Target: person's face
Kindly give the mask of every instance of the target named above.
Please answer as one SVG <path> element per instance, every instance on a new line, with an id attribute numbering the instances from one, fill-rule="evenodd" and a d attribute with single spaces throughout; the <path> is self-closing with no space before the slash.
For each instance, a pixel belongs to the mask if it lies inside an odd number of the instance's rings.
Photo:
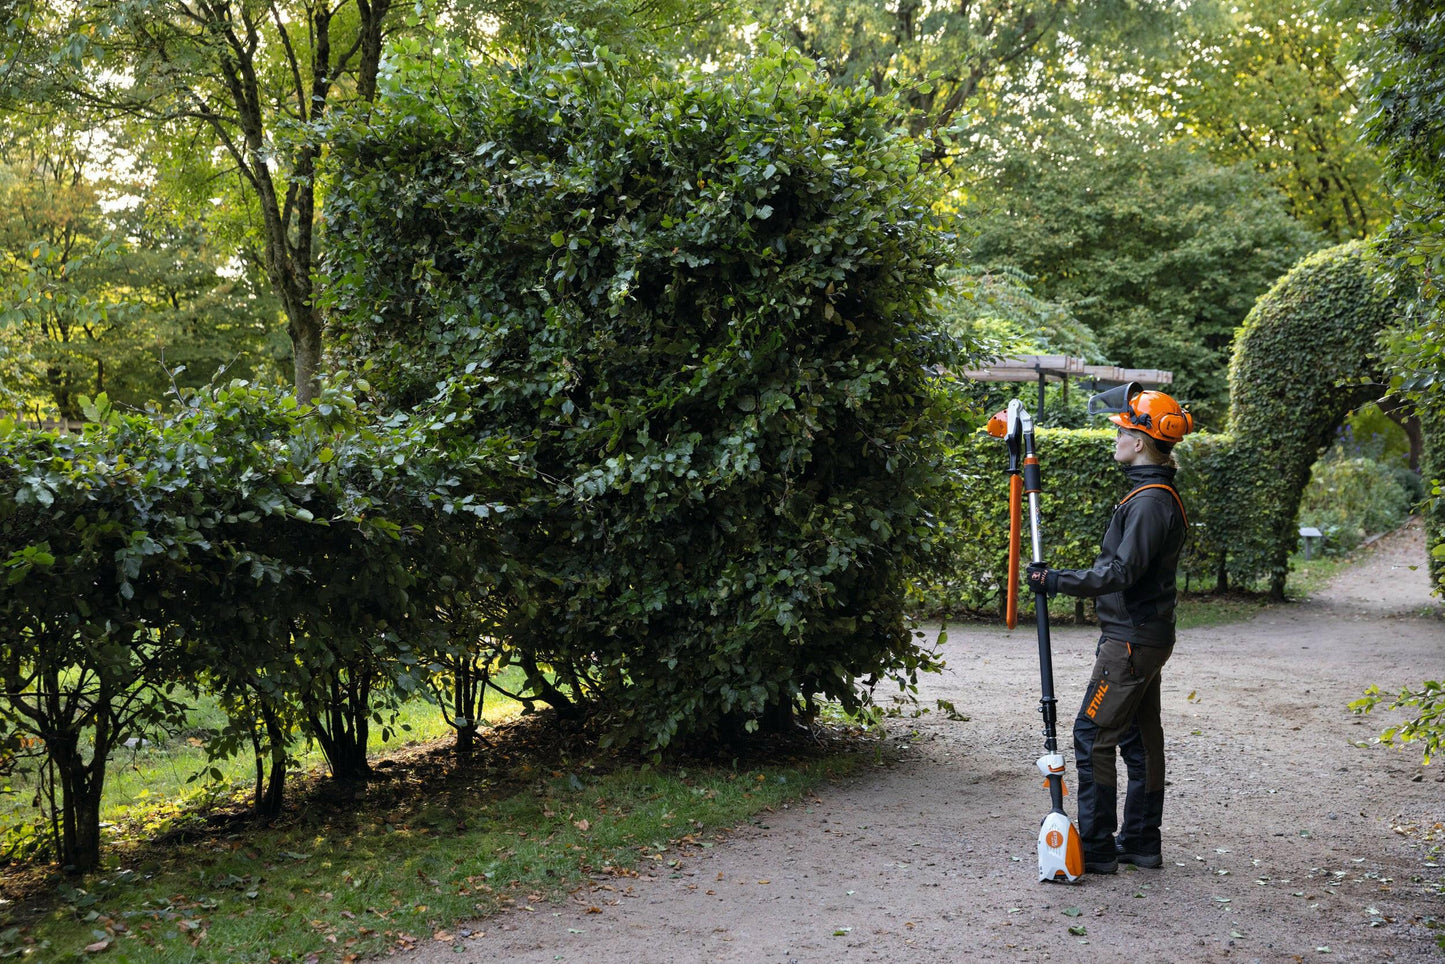
<path id="1" fill-rule="evenodd" d="M 1114 460 L 1125 465 L 1133 465 L 1143 456 L 1144 444 L 1142 440 L 1120 428 L 1116 434 L 1116 445 L 1114 455 Z"/>

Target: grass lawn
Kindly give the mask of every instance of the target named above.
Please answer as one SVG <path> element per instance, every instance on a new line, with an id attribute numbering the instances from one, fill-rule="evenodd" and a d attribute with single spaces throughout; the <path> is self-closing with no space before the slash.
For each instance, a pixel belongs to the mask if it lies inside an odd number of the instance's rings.
<path id="1" fill-rule="evenodd" d="M 457 939 L 456 925 L 505 907 L 557 901 L 591 875 L 635 876 L 639 872 L 672 873 L 692 847 L 711 847 L 718 831 L 801 796 L 824 780 L 841 776 L 856 766 L 861 756 L 841 750 L 752 749 L 749 767 L 713 762 L 654 770 L 612 757 L 571 755 L 533 721 L 514 726 L 473 764 L 461 766 L 451 757 L 449 738 L 404 750 L 381 762 L 375 782 L 344 798 L 315 771 L 296 789 L 286 815 L 268 828 L 253 824 L 240 804 L 179 807 L 167 799 L 162 820 L 138 817 L 145 800 L 163 797 L 159 789 L 137 788 L 106 843 L 104 871 L 78 882 L 63 881 L 48 867 L 10 868 L 0 909 L 0 957 L 50 962 L 96 959 L 135 962 L 341 962 L 394 947 Z M 138 780 L 163 751 L 137 756 Z M 185 767 L 161 764 L 151 771 L 182 773 Z"/>

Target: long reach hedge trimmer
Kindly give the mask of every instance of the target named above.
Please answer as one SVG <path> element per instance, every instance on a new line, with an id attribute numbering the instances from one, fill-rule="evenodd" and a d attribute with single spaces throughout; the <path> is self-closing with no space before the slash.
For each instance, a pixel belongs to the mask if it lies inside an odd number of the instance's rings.
<path id="1" fill-rule="evenodd" d="M 1078 831 L 1063 809 L 1065 760 L 1058 750 L 1051 645 L 1046 594 L 1036 590 L 1034 599 L 1039 653 L 1042 697 L 1040 701 L 1045 753 L 1035 763 L 1045 779 L 1051 797 L 1052 811 L 1043 818 L 1038 835 L 1039 881 L 1076 880 L 1084 873 L 1082 846 Z M 1015 400 L 988 422 L 987 432 L 1006 441 L 1009 459 L 1010 503 L 1009 559 L 1006 619 L 1010 630 L 1017 625 L 1022 496 L 1027 493 L 1032 544 L 1032 562 L 1043 563 L 1038 499 L 1042 490 L 1040 470 L 1036 451 L 1033 420 L 1020 401 Z"/>

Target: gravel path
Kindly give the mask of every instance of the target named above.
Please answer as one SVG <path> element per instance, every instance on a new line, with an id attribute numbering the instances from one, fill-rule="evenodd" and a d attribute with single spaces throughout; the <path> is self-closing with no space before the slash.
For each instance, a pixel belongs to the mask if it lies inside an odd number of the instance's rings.
<path id="1" fill-rule="evenodd" d="M 1445 623 L 1429 597 L 1421 532 L 1413 527 L 1380 541 L 1310 602 L 1275 607 L 1249 622 L 1183 632 L 1164 677 L 1163 702 L 1170 771 L 1163 868 L 1087 877 L 1077 885 L 1038 884 L 1034 838 L 1049 801 L 1033 766 L 1042 744 L 1037 731 L 1037 660 L 1031 622 L 1015 631 L 972 626 L 949 630 L 946 673 L 928 680 L 920 697 L 951 699 L 971 720 L 953 723 L 934 714 L 899 728 L 871 770 L 731 834 L 712 849 L 684 853 L 680 867 L 637 878 L 601 878 L 560 905 L 540 905 L 476 923 L 461 952 L 439 941 L 392 958 L 414 964 L 489 962 L 832 964 L 836 962 L 1051 961 L 1418 961 L 1445 962 L 1427 920 L 1445 916 L 1445 814 L 1442 766 L 1421 767 L 1419 749 L 1394 750 L 1368 743 L 1388 718 L 1355 718 L 1346 707 L 1371 682 L 1390 692 L 1445 672 Z M 1096 632 L 1062 626 L 1053 634 L 1063 745 L 1091 663 Z"/>

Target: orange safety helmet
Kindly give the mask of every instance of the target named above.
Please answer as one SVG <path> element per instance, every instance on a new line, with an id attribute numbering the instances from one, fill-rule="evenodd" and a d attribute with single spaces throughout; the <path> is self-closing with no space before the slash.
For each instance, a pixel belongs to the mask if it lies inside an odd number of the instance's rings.
<path id="1" fill-rule="evenodd" d="M 1162 392 L 1151 390 L 1143 390 L 1129 397 L 1123 410 L 1109 416 L 1109 420 L 1122 428 L 1140 431 L 1162 442 L 1176 444 L 1195 428 L 1191 414 L 1180 406 L 1172 397 Z"/>

